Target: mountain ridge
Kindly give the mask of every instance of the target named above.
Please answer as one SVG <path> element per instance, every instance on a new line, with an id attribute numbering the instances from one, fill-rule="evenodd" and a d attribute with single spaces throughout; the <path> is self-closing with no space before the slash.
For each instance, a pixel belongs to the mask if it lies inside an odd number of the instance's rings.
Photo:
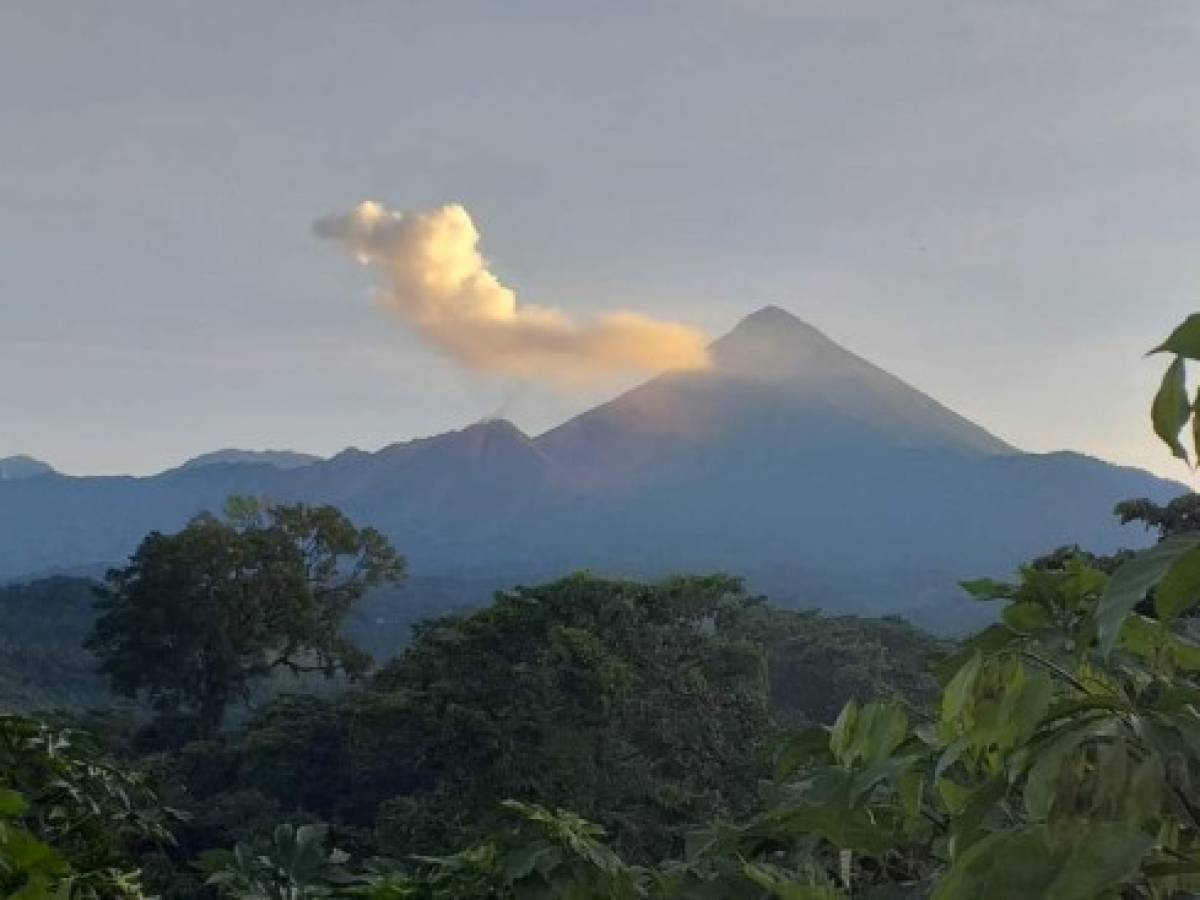
<path id="1" fill-rule="evenodd" d="M 972 614 L 954 586 L 963 577 L 1006 574 L 1031 556 L 1074 542 L 1101 553 L 1147 541 L 1146 535 L 1119 527 L 1110 515 L 1114 503 L 1135 495 L 1165 502 L 1184 488 L 1146 473 L 1073 453 L 1028 455 L 775 306 L 752 314 L 713 344 L 710 371 L 665 373 L 532 438 L 506 419 L 489 419 L 439 435 L 389 445 L 373 452 L 352 449 L 287 470 L 255 461 L 178 468 L 146 478 L 46 476 L 0 482 L 0 577 L 124 558 L 147 531 L 176 529 L 202 509 L 220 509 L 229 494 L 248 493 L 289 501 L 336 504 L 356 521 L 383 529 L 421 575 L 462 578 L 499 588 L 587 568 L 618 576 L 655 577 L 682 571 L 732 571 L 780 601 L 850 611 L 929 613 L 934 617 Z"/>
<path id="2" fill-rule="evenodd" d="M 47 463 L 28 455 L 19 454 L 0 459 L 0 481 L 31 478 L 55 473 L 54 468 Z"/>
<path id="3" fill-rule="evenodd" d="M 252 450 L 236 448 L 225 448 L 220 450 L 207 452 L 191 458 L 178 466 L 176 470 L 191 470 L 214 465 L 265 465 L 284 470 L 298 468 L 321 461 L 321 457 L 311 454 L 288 450 Z"/>

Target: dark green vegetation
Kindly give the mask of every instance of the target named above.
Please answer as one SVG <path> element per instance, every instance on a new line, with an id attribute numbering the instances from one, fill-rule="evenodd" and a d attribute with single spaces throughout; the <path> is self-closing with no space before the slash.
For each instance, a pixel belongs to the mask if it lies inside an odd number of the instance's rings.
<path id="1" fill-rule="evenodd" d="M 13 780 L 9 819 L 54 856 L 7 849 L 13 882 L 35 894 L 79 873 L 77 895 L 135 896 L 140 889 L 175 896 L 307 897 L 343 893 L 385 898 L 833 898 L 837 897 L 1032 898 L 1173 897 L 1200 885 L 1200 822 L 1190 797 L 1200 770 L 1200 646 L 1185 637 L 1178 620 L 1200 601 L 1200 533 L 1170 533 L 1153 551 L 1114 561 L 1061 550 L 1024 569 L 1018 582 L 977 581 L 966 586 L 979 600 L 998 605 L 1001 620 L 963 645 L 942 646 L 895 620 L 858 621 L 776 611 L 726 577 L 683 578 L 652 585 L 579 577 L 504 593 L 480 613 L 431 620 L 419 628 L 409 649 L 361 682 L 331 696 L 296 694 L 276 697 L 241 726 L 183 743 L 168 729 L 111 717 L 88 722 L 122 764 L 100 763 L 94 769 L 136 781 L 136 829 L 57 848 L 32 782 Z M 161 793 L 151 791 L 133 769 L 153 773 Z"/>
<path id="2" fill-rule="evenodd" d="M 630 814 L 612 794 L 603 826 L 555 807 L 574 785 L 550 787 L 557 757 L 539 742 L 526 747 L 544 765 L 503 786 L 523 799 L 502 805 L 508 821 L 486 821 L 492 833 L 455 854 L 365 866 L 329 852 L 321 830 L 283 831 L 259 852 L 212 860 L 227 891 L 262 897 L 284 888 L 307 892 L 345 880 L 370 896 L 445 898 L 742 898 L 931 897 L 935 900 L 1186 897 L 1200 887 L 1200 818 L 1192 788 L 1200 774 L 1200 647 L 1177 629 L 1179 617 L 1200 603 L 1200 533 L 1167 536 L 1155 549 L 1114 565 L 1111 576 L 1069 553 L 1024 569 L 1015 584 L 982 579 L 966 587 L 980 601 L 1000 605 L 1001 619 L 936 664 L 941 694 L 933 704 L 885 698 L 847 703 L 832 726 L 756 731 L 767 780 L 745 815 L 717 815 L 676 831 L 665 862 L 647 860 L 648 845 L 629 845 Z M 735 634 L 752 634 L 757 605 L 725 600 L 713 616 L 717 650 Z M 583 742 L 573 755 L 583 784 L 576 802 L 585 805 L 592 794 Z M 663 586 L 670 593 L 720 584 L 704 581 Z M 754 729 L 733 732 L 753 754 Z M 620 596 L 620 586 L 589 583 L 586 588 Z M 417 847 L 420 832 L 402 834 L 400 846 Z M 483 810 L 467 822 L 472 827 L 491 818 Z M 1153 616 L 1135 612 L 1149 595 Z M 447 681 L 437 664 L 430 667 L 435 682 Z M 741 685 L 750 670 L 733 666 Z M 569 581 L 548 590 L 580 590 Z M 652 756 L 638 768 L 644 782 Z M 736 755 L 726 773 L 739 772 Z"/>
<path id="3" fill-rule="evenodd" d="M 371 658 L 342 635 L 349 610 L 374 586 L 403 577 L 404 564 L 387 541 L 373 529 L 358 530 L 333 507 L 266 505 L 244 498 L 233 499 L 225 519 L 203 514 L 176 535 L 150 534 L 124 568 L 110 571 L 99 595 L 99 616 L 85 645 L 100 659 L 100 668 L 117 692 L 131 698 L 145 694 L 158 713 L 194 722 L 200 734 L 209 735 L 219 727 L 231 702 L 249 699 L 252 687 L 278 670 L 318 673 L 330 678 L 341 672 L 355 679 L 367 670 Z"/>
<path id="4" fill-rule="evenodd" d="M 95 658 L 81 646 L 94 620 L 94 583 L 86 579 L 58 577 L 40 580 L 27 585 L 0 586 L 0 622 L 4 623 L 0 635 L 0 711 L 44 709 L 62 706 L 76 708 L 110 705 L 114 698 L 95 669 Z"/>
<path id="5" fill-rule="evenodd" d="M 758 804 L 758 783 L 769 771 L 765 755 L 781 724 L 829 722 L 846 701 L 902 692 L 912 704 L 925 704 L 936 690 L 925 663 L 945 646 L 898 620 L 863 620 L 775 610 L 727 577 L 682 578 L 651 585 L 577 576 L 550 584 L 504 592 L 486 609 L 424 621 L 406 650 L 354 686 L 341 681 L 335 693 L 285 693 L 240 712 L 241 724 L 198 739 L 186 716 L 197 704 L 113 714 L 77 716 L 123 763 L 154 774 L 165 802 L 182 813 L 171 829 L 175 843 L 141 847 L 128 864 L 143 869 L 147 890 L 189 897 L 205 891 L 193 863 L 215 849 L 269 840 L 278 822 L 330 824 L 332 839 L 361 859 L 444 852 L 488 838 L 513 815 L 500 799 L 572 808 L 608 829 L 623 857 L 646 864 L 683 853 L 695 822 L 748 817 Z M 239 547 L 247 525 L 205 517 L 176 536 L 151 536 L 140 553 L 141 566 L 112 572 L 105 602 L 151 565 L 168 569 L 169 589 L 143 593 L 149 611 L 174 594 L 192 595 L 199 585 L 212 588 L 219 600 L 231 574 L 259 567 L 212 566 L 208 554 L 190 552 L 201 538 L 220 548 Z M 242 622 L 218 614 L 185 634 L 163 632 L 184 647 L 195 647 L 200 638 L 232 646 Z M 76 640 L 84 633 L 78 604 L 86 583 L 66 579 L 38 584 L 37 591 L 64 590 L 62 606 Z M 146 665 L 143 688 L 173 689 L 186 664 L 171 673 Z M 255 590 L 272 596 L 279 581 L 234 580 L 244 603 Z M 95 630 L 141 630 L 145 609 L 135 619 L 98 620 Z M 41 627 L 30 610 L 29 635 Z M 278 834 L 278 840 L 299 840 L 294 831 Z"/>
<path id="6" fill-rule="evenodd" d="M 774 609 L 727 577 L 686 577 L 649 584 L 581 576 L 501 593 L 485 610 L 424 621 L 405 650 L 370 673 L 341 628 L 360 599 L 355 567 L 328 560 L 373 558 L 395 575 L 400 561 L 382 538 L 366 537 L 332 509 L 237 506 L 229 519 L 202 518 L 176 536 L 151 535 L 128 568 L 112 572 L 92 635 L 115 687 L 151 696 L 156 714 L 82 716 L 96 741 L 32 719 L 0 718 L 0 886 L 21 896 L 226 896 L 244 898 L 352 897 L 493 900 L 930 898 L 934 900 L 1166 900 L 1200 893 L 1200 648 L 1188 618 L 1200 608 L 1200 542 L 1194 497 L 1161 506 L 1146 500 L 1123 503 L 1117 514 L 1157 532 L 1158 543 L 1146 552 L 1098 555 L 1067 547 L 1033 560 L 1014 581 L 980 579 L 963 585 L 995 622 L 961 644 L 941 644 L 896 620 L 835 619 Z M 219 709 L 247 700 L 250 683 L 276 669 L 310 669 L 366 676 L 333 692 L 280 694 L 225 729 L 190 679 L 216 671 L 234 687 L 218 692 Z M 181 633 L 169 621 L 205 603 L 208 616 Z M 316 523 L 326 523 L 345 539 L 323 546 Z M 1154 406 L 1157 430 L 1170 443 L 1161 397 Z M 177 647 L 184 651 L 175 672 L 161 663 Z M 278 608 L 295 615 L 294 624 L 270 616 Z M 186 610 L 165 594 L 190 598 Z"/>
<path id="7" fill-rule="evenodd" d="M 173 813 L 163 806 L 146 778 L 131 768 L 113 765 L 88 735 L 28 718 L 0 714 L 0 891 L 5 896 L 28 898 L 71 897 L 141 897 L 140 875 L 133 862 L 170 844 Z"/>
<path id="8" fill-rule="evenodd" d="M 686 828 L 697 821 L 745 814 L 756 800 L 756 780 L 765 773 L 759 752 L 772 733 L 766 660 L 777 650 L 790 657 L 772 685 L 787 719 L 813 721 L 855 695 L 865 700 L 883 690 L 887 670 L 910 671 L 912 696 L 918 700 L 933 687 L 916 674 L 937 643 L 899 623 L 854 623 L 771 611 L 726 578 L 688 578 L 651 586 L 580 577 L 500 595 L 493 606 L 471 616 L 434 620 L 421 627 L 409 649 L 359 687 L 332 698 L 282 696 L 236 732 L 182 749 L 175 757 L 185 794 L 204 809 L 236 805 L 299 821 L 316 819 L 347 828 L 345 842 L 388 855 L 443 851 L 485 834 L 503 819 L 496 799 L 508 797 L 570 807 L 605 824 L 630 858 L 647 861 L 682 851 Z M 860 637 L 841 681 L 827 674 L 828 658 L 802 659 L 793 648 L 800 641 L 847 647 L 854 632 Z M 236 819 L 226 841 L 242 835 L 245 823 Z"/>
<path id="9" fill-rule="evenodd" d="M 57 576 L 0 587 L 0 620 L 4 623 L 0 638 L 0 709 L 24 712 L 56 708 L 81 709 L 125 705 L 124 699 L 110 690 L 106 681 L 96 670 L 96 658 L 81 645 L 96 620 L 95 590 L 101 583 L 90 578 Z M 468 611 L 482 606 L 490 595 L 482 585 L 472 583 L 465 591 L 462 582 L 453 583 L 420 576 L 375 588 L 348 613 L 342 634 L 377 660 L 387 660 L 408 644 L 414 624 L 454 610 Z M 254 695 L 257 700 L 279 691 L 295 690 L 298 682 L 288 673 L 277 673 Z"/>

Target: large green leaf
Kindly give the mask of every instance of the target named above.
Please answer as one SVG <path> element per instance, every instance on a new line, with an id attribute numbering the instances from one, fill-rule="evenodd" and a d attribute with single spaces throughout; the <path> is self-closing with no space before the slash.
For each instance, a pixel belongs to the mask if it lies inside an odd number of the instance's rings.
<path id="1" fill-rule="evenodd" d="M 850 804 L 855 805 L 874 788 L 881 783 L 890 782 L 895 784 L 925 758 L 921 755 L 909 754 L 889 758 L 868 767 L 855 775 L 850 788 Z"/>
<path id="2" fill-rule="evenodd" d="M 730 829 L 740 854 L 753 855 L 764 847 L 775 848 L 801 842 L 817 836 L 842 849 L 851 849 L 871 854 L 885 854 L 899 843 L 899 835 L 878 822 L 867 811 L 850 808 L 845 795 L 841 799 L 830 797 L 819 803 L 782 803 L 764 813 L 747 825 Z M 846 791 L 850 788 L 847 780 Z"/>
<path id="3" fill-rule="evenodd" d="M 931 668 L 932 674 L 945 689 L 974 655 L 988 656 L 1001 652 L 1020 639 L 1020 635 L 1007 625 L 996 623 L 963 642 L 959 650 L 934 663 Z"/>
<path id="4" fill-rule="evenodd" d="M 28 804 L 20 793 L 10 789 L 0 788 L 0 818 L 13 818 L 21 815 L 28 809 Z"/>
<path id="5" fill-rule="evenodd" d="M 1119 646 L 1124 650 L 1141 658 L 1156 669 L 1165 666 L 1170 672 L 1200 673 L 1200 645 L 1173 632 L 1160 621 L 1135 614 L 1125 619 L 1120 636 Z M 1175 684 L 1168 689 L 1159 690 L 1157 697 L 1161 699 L 1166 695 L 1181 696 L 1187 692 L 1187 685 Z M 1196 696 L 1189 696 L 1185 702 L 1196 702 Z"/>
<path id="6" fill-rule="evenodd" d="M 0 861 L 4 867 L 24 874 L 41 872 L 56 875 L 64 875 L 70 870 L 69 866 L 54 849 L 23 828 L 9 826 L 5 829 L 3 842 L 0 846 Z"/>
<path id="7" fill-rule="evenodd" d="M 943 778 L 938 785 L 939 793 L 953 813 L 950 825 L 952 854 L 957 857 L 965 853 L 983 834 L 985 822 L 1000 810 L 1000 804 L 1008 789 L 1007 781 L 1002 777 L 995 777 L 969 788 L 965 788 Z"/>
<path id="8" fill-rule="evenodd" d="M 1200 388 L 1198 388 L 1190 411 L 1191 417 L 1191 429 L 1192 445 L 1195 451 L 1199 466 L 1200 464 Z"/>
<path id="9" fill-rule="evenodd" d="M 1055 624 L 1048 609 L 1040 604 L 1027 601 L 1020 601 L 1007 606 L 1002 613 L 1002 618 L 1005 624 L 1020 632 L 1031 632 L 1039 629 L 1050 628 Z"/>
<path id="10" fill-rule="evenodd" d="M 1152 350 L 1151 353 L 1167 352 L 1192 359 L 1200 360 L 1200 314 L 1192 314 L 1180 325 L 1173 332 L 1162 344 Z"/>
<path id="11" fill-rule="evenodd" d="M 771 761 L 775 782 L 781 782 L 795 774 L 802 766 L 813 761 L 827 762 L 830 756 L 830 745 L 831 737 L 828 729 L 818 726 L 814 726 L 780 733 L 768 742 L 766 754 Z"/>
<path id="12" fill-rule="evenodd" d="M 1152 425 L 1155 432 L 1171 450 L 1173 455 L 1186 461 L 1189 455 L 1178 437 L 1189 416 L 1191 409 L 1187 393 L 1185 364 L 1183 357 L 1176 357 L 1164 374 L 1160 387 L 1153 400 L 1151 410 Z"/>
<path id="13" fill-rule="evenodd" d="M 1052 843 L 1045 828 L 1038 826 L 995 833 L 975 844 L 961 856 L 937 885 L 930 900 L 1093 900 L 1110 892 L 1133 875 L 1154 839 L 1136 827 L 1111 824 L 1080 826 L 1069 845 L 1060 847 Z"/>
<path id="14" fill-rule="evenodd" d="M 945 736 L 950 738 L 955 735 L 958 721 L 968 709 L 976 681 L 982 666 L 982 657 L 976 652 L 958 671 L 943 690 L 941 715 Z"/>
<path id="15" fill-rule="evenodd" d="M 827 885 L 815 885 L 798 881 L 789 873 L 764 863 L 756 864 L 747 862 L 743 864 L 743 873 L 748 880 L 767 891 L 769 897 L 779 900 L 838 900 L 842 895 Z"/>
<path id="16" fill-rule="evenodd" d="M 1050 812 L 1062 763 L 1088 736 L 1091 723 L 1085 721 L 1084 726 L 1064 730 L 1041 745 L 1033 758 L 1028 771 L 1024 792 L 1024 798 L 1027 814 L 1034 821 L 1045 820 Z"/>
<path id="17" fill-rule="evenodd" d="M 1179 557 L 1170 567 L 1155 590 L 1154 604 L 1160 620 L 1164 623 L 1168 623 L 1200 601 L 1200 548 L 1195 548 Z"/>
<path id="18" fill-rule="evenodd" d="M 1002 599 L 1012 599 L 1015 595 L 1017 589 L 1014 585 L 989 578 L 961 581 L 960 586 L 976 600 L 987 601 Z"/>
<path id="19" fill-rule="evenodd" d="M 1107 655 L 1111 651 L 1120 633 L 1122 625 L 1128 615 L 1146 595 L 1150 588 L 1156 585 L 1179 559 L 1200 545 L 1200 534 L 1171 536 L 1149 550 L 1140 553 L 1117 569 L 1107 584 L 1099 602 L 1096 617 L 1101 650 Z"/>

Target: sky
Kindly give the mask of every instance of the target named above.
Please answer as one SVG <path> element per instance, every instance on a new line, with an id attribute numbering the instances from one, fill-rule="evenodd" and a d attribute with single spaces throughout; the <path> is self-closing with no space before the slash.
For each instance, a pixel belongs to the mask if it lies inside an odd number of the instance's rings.
<path id="1" fill-rule="evenodd" d="M 688 326 L 715 338 L 762 304 L 778 304 L 1019 447 L 1040 451 L 1068 448 L 1187 479 L 1149 433 L 1146 409 L 1164 365 L 1142 355 L 1200 302 L 1200 7 L 1191 2 L 715 0 L 437 2 L 146 0 L 100 3 L 18 0 L 0 5 L 0 454 L 30 453 L 69 473 L 150 473 L 216 447 L 289 448 L 328 455 L 349 445 L 370 449 L 502 414 L 534 434 L 640 380 L 635 372 L 570 384 L 469 367 L 371 299 L 372 273 L 314 234 L 313 222 L 371 200 L 400 211 L 460 204 L 474 221 L 488 269 L 523 299 L 585 321 L 617 308 Z"/>

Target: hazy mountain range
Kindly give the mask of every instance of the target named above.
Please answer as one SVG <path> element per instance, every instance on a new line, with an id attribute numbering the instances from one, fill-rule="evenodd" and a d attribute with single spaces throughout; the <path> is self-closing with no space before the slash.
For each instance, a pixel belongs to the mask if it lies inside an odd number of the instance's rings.
<path id="1" fill-rule="evenodd" d="M 23 479 L 46 474 L 51 474 L 55 471 L 50 465 L 27 455 L 18 455 L 0 459 L 0 481 Z"/>
<path id="2" fill-rule="evenodd" d="M 767 306 L 711 345 L 712 370 L 662 375 L 533 439 L 502 419 L 370 452 L 347 450 L 326 461 L 288 452 L 217 451 L 158 475 L 143 478 L 67 476 L 0 462 L 0 577 L 120 561 L 150 529 L 174 529 L 201 509 L 217 509 L 231 492 L 337 504 L 358 521 L 385 529 L 419 574 L 501 586 L 583 568 L 644 577 L 680 571 L 731 571 L 778 600 L 832 608 L 911 613 L 945 625 L 966 608 L 953 587 L 959 577 L 1007 572 L 1024 559 L 1070 542 L 1101 551 L 1146 543 L 1144 533 L 1118 527 L 1110 513 L 1116 501 L 1140 495 L 1163 501 L 1186 490 L 1179 484 L 1075 453 L 1026 454 L 842 347 L 782 309 Z"/>

